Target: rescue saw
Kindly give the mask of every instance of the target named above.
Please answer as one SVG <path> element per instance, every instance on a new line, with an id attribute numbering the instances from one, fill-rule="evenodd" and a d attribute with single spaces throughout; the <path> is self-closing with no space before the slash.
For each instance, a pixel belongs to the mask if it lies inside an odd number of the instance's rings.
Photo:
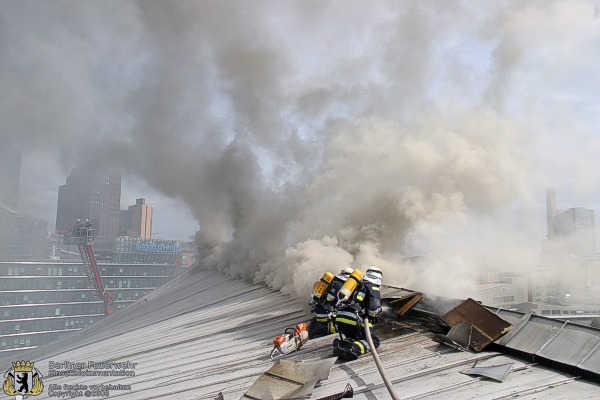
<path id="1" fill-rule="evenodd" d="M 293 352 L 300 349 L 305 344 L 308 339 L 308 333 L 306 323 L 299 323 L 293 328 L 288 328 L 285 330 L 283 335 L 276 336 L 273 340 L 274 347 L 271 352 L 270 357 L 273 359 Z"/>

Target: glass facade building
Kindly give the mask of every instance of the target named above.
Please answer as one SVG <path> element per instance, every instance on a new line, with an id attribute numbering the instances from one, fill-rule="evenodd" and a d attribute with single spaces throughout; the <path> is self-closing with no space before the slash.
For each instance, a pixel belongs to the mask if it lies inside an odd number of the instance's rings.
<path id="1" fill-rule="evenodd" d="M 47 240 L 47 221 L 17 212 L 0 204 L 0 261 L 7 260 L 18 260 L 25 261 L 44 260 L 48 259 L 48 251 L 49 243 Z"/>
<path id="2" fill-rule="evenodd" d="M 121 190 L 121 173 L 108 167 L 88 167 L 73 168 L 65 184 L 59 187 L 56 223 L 56 233 L 72 229 L 77 219 L 90 219 L 96 230 L 97 236 L 114 238 L 118 235 Z"/>
<path id="3" fill-rule="evenodd" d="M 103 302 L 93 295 L 82 263 L 60 262 L 0 262 L 0 351 L 7 351 L 35 347 L 54 341 L 78 330 L 93 324 L 104 316 Z M 180 266 L 173 263 L 118 263 L 104 264 L 100 263 L 99 267 L 105 289 L 114 296 L 114 310 L 117 311 L 134 302 L 170 280 L 179 272 Z"/>

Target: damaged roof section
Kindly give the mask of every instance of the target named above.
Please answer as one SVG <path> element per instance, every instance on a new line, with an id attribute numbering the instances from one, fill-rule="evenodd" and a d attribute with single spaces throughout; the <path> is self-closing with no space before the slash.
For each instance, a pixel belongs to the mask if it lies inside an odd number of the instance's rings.
<path id="1" fill-rule="evenodd" d="M 510 331 L 512 325 L 500 317 L 496 315 L 474 300 L 469 298 L 440 317 L 451 329 L 447 336 L 451 340 L 466 348 L 471 348 L 477 352 L 481 351 L 489 345 Z"/>
<path id="2" fill-rule="evenodd" d="M 336 360 L 336 358 L 331 358 L 327 359 L 320 359 L 316 361 L 305 361 L 279 360 L 266 372 L 259 377 L 248 391 L 240 399 L 282 399 L 310 397 L 314 387 L 319 381 L 327 379 L 331 368 Z"/>
<path id="3" fill-rule="evenodd" d="M 391 307 L 392 311 L 398 318 L 402 318 L 409 311 L 419 302 L 424 298 L 422 293 L 401 288 L 390 287 L 390 289 L 386 292 L 385 296 L 382 300 L 383 304 L 387 304 Z"/>
<path id="4" fill-rule="evenodd" d="M 435 340 L 463 351 L 473 350 L 478 353 L 494 343 L 494 349 L 504 353 L 517 355 L 523 358 L 576 374 L 600 383 L 600 329 L 582 325 L 565 320 L 552 319 L 530 313 L 525 314 L 508 310 L 486 307 L 471 299 L 467 299 L 439 317 L 451 328 L 445 335 L 436 335 Z"/>

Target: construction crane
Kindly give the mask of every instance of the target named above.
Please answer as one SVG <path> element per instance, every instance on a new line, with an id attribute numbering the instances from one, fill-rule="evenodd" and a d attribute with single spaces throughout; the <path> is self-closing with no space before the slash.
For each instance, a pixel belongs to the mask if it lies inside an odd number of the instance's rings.
<path id="1" fill-rule="evenodd" d="M 69 233 L 65 233 L 63 241 L 68 245 L 74 244 L 78 245 L 79 250 L 86 274 L 92 286 L 92 291 L 96 297 L 103 301 L 104 305 L 104 312 L 107 316 L 112 314 L 112 307 L 115 299 L 111 293 L 106 292 L 100 275 L 99 270 L 93 250 L 92 245 L 95 235 L 95 229 L 92 228 L 91 222 L 87 220 L 83 223 L 78 220 L 74 228 Z"/>

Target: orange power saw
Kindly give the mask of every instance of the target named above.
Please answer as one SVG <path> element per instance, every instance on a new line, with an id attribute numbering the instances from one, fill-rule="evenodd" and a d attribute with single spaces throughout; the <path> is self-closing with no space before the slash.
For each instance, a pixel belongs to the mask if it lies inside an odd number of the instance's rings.
<path id="1" fill-rule="evenodd" d="M 276 336 L 273 340 L 274 347 L 270 356 L 273 359 L 283 355 L 288 354 L 300 349 L 305 344 L 308 339 L 308 333 L 306 323 L 300 323 L 294 328 L 288 328 L 285 330 L 283 335 Z"/>

